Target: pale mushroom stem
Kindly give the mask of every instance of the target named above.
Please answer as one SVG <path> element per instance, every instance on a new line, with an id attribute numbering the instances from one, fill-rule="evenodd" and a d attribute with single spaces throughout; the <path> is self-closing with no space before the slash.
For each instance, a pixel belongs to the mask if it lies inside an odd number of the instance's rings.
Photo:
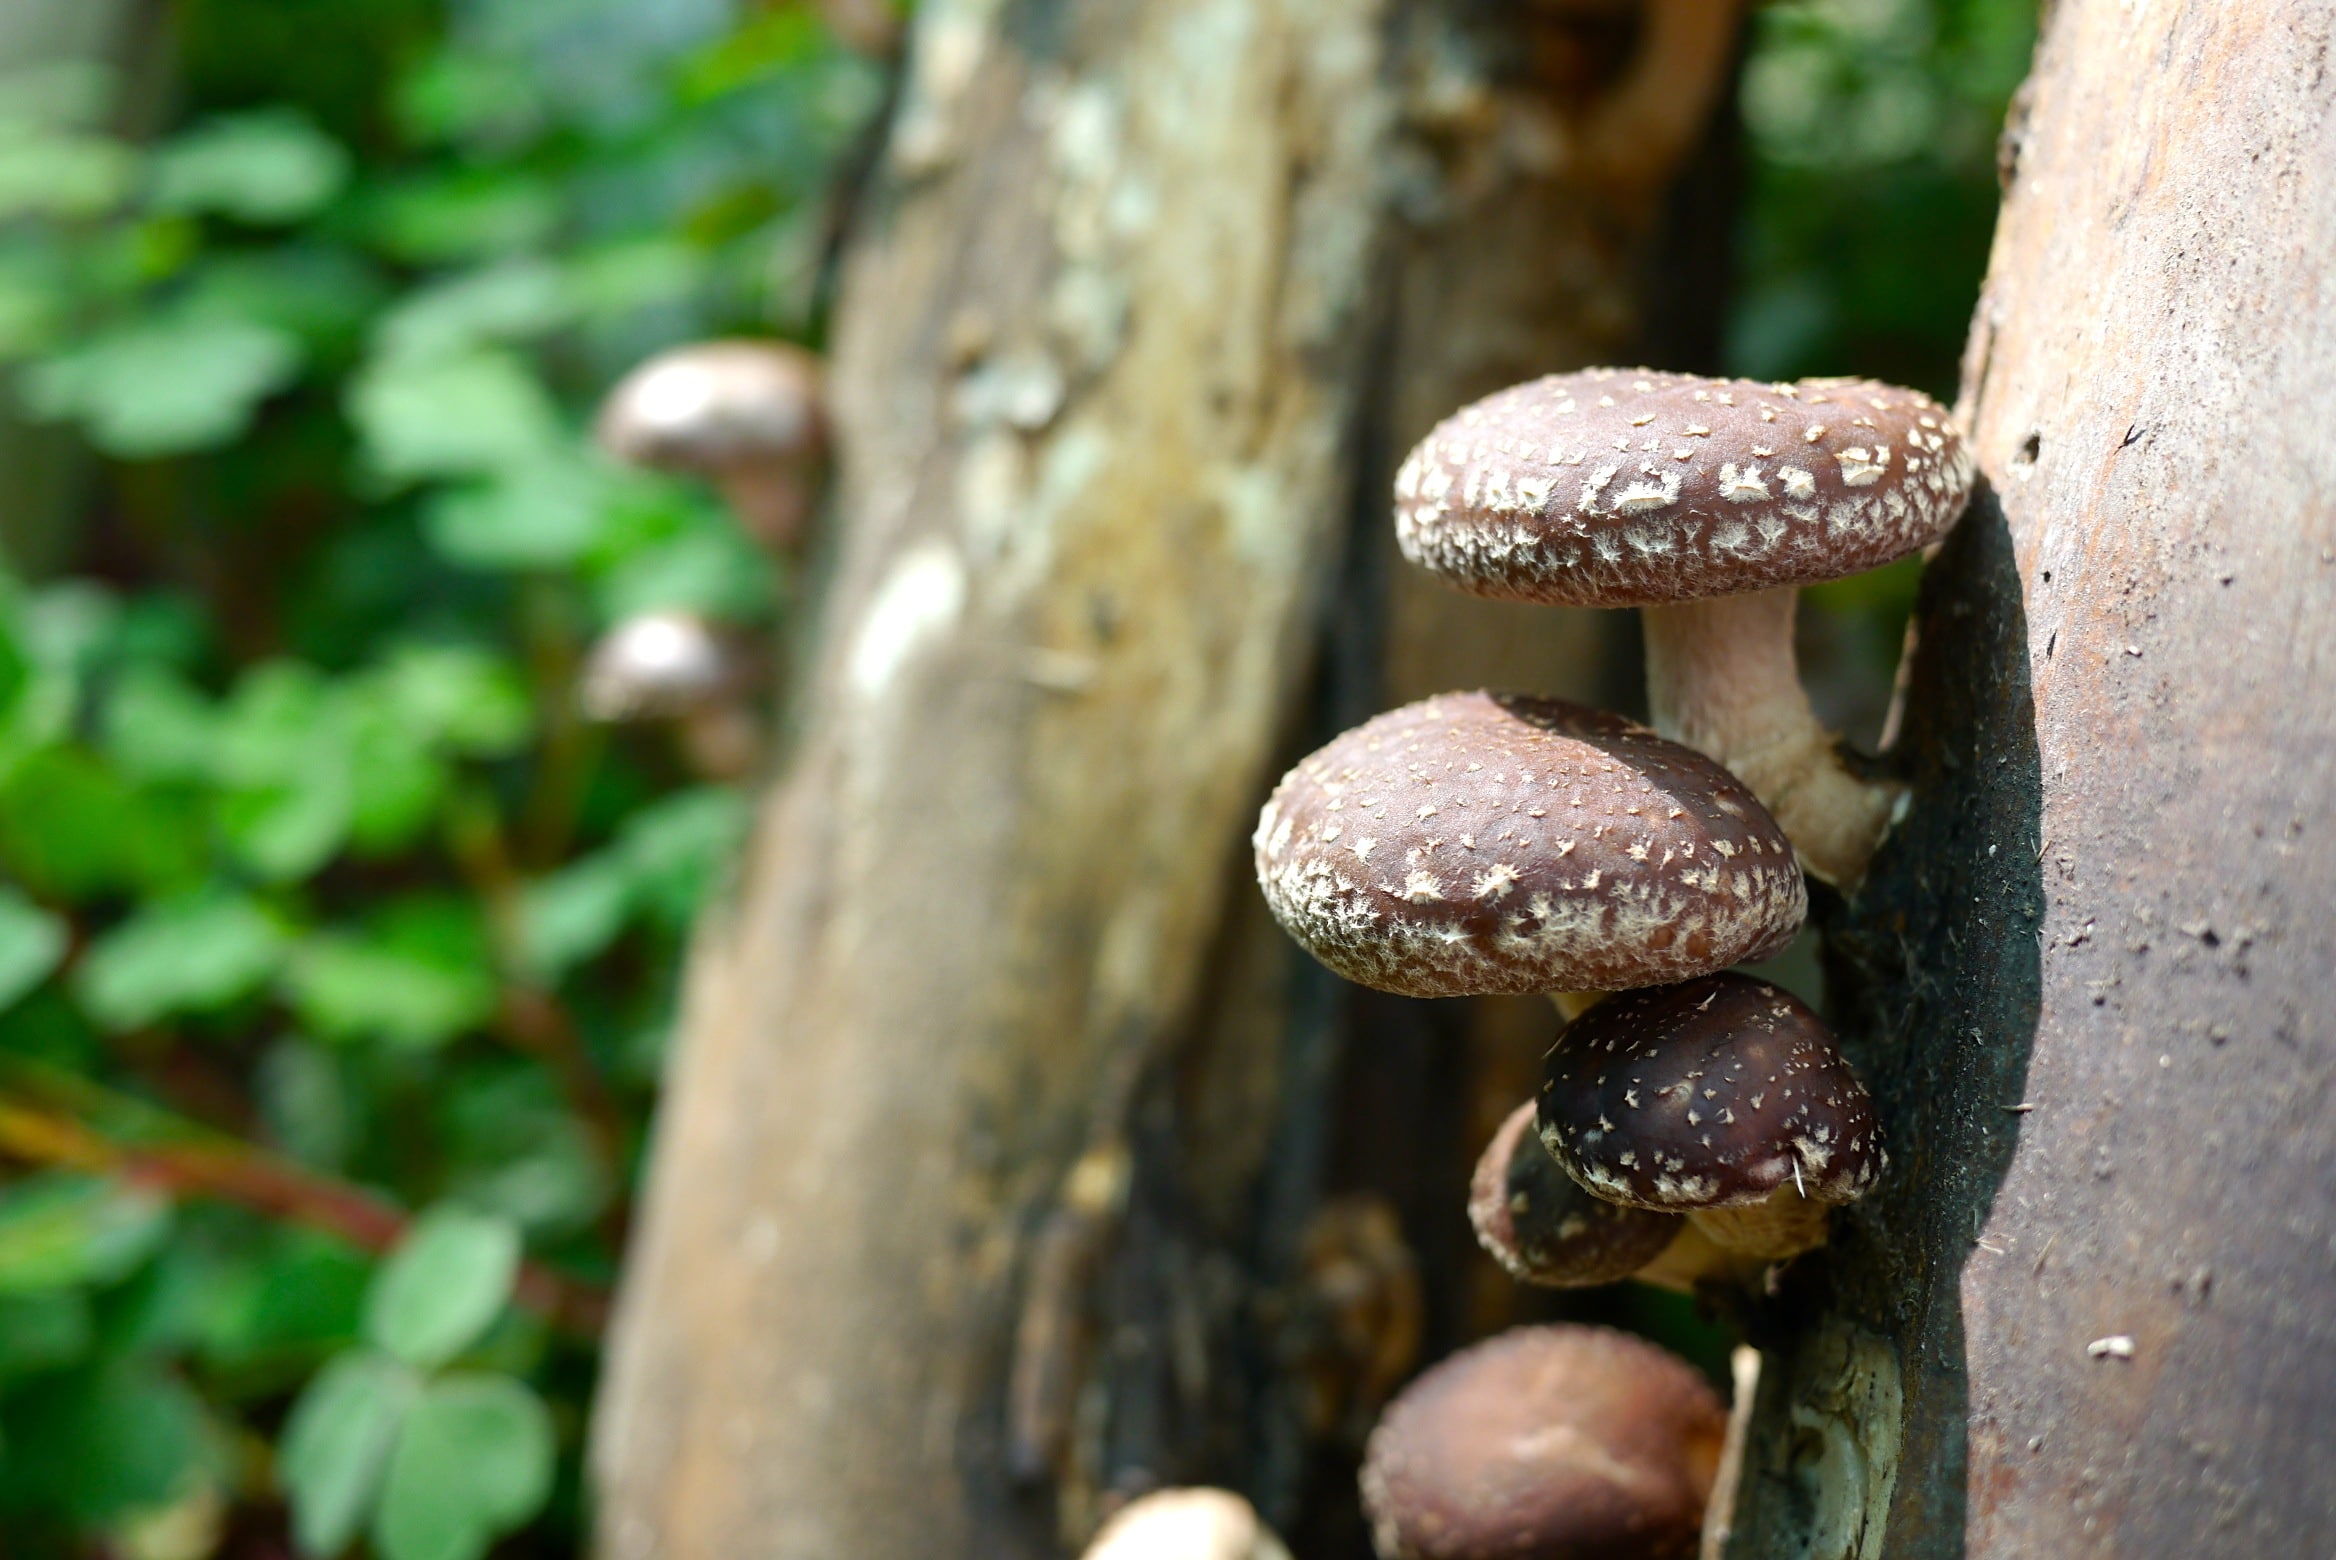
<path id="1" fill-rule="evenodd" d="M 1563 1022 L 1569 1023 L 1586 1011 L 1607 994 L 1602 991 L 1555 991 L 1546 994 Z"/>
<path id="2" fill-rule="evenodd" d="M 1641 610 L 1652 725 L 1664 737 L 1698 749 L 1729 768 L 1762 800 L 1791 839 L 1808 872 L 1847 891 L 1855 889 L 1904 795 L 1902 786 L 1859 779 L 1844 769 L 1799 680 L 1793 637 L 1797 589 L 1782 588 Z"/>
<path id="3" fill-rule="evenodd" d="M 1827 1204 L 1805 1197 L 1792 1186 L 1781 1187 L 1762 1202 L 1740 1207 L 1696 1209 L 1687 1217 L 1720 1249 L 1769 1262 L 1786 1260 L 1823 1246 L 1827 1241 L 1830 1209 Z"/>
<path id="4" fill-rule="evenodd" d="M 1766 1265 L 1763 1261 L 1720 1246 L 1690 1216 L 1672 1242 L 1649 1263 L 1629 1276 L 1635 1281 L 1683 1294 L 1693 1294 L 1700 1283 L 1707 1280 L 1735 1281 L 1750 1278 Z"/>

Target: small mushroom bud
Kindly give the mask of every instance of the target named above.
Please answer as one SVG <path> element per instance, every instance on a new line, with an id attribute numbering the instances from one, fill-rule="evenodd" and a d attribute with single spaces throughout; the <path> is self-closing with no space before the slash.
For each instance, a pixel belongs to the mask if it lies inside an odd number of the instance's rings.
<path id="1" fill-rule="evenodd" d="M 1128 1503 L 1107 1522 L 1083 1553 L 1082 1560 L 1290 1560 L 1289 1552 L 1244 1499 L 1223 1490 L 1205 1488 L 1159 1490 Z"/>
<path id="2" fill-rule="evenodd" d="M 1596 1198 L 1575 1183 L 1541 1145 L 1535 1130 L 1535 1104 L 1529 1100 L 1505 1119 L 1480 1158 L 1471 1182 L 1468 1214 L 1480 1243 L 1512 1276 L 1524 1282 L 1559 1288 L 1596 1286 L 1631 1277 L 1661 1255 L 1687 1226 L 1683 1216 L 1619 1205 Z"/>
<path id="3" fill-rule="evenodd" d="M 1287 774 L 1263 810 L 1254 838 L 1257 875 L 1272 912 L 1297 941 L 1338 974 L 1378 989 L 1414 996 L 1580 992 L 1676 981 L 1775 953 L 1791 941 L 1806 913 L 1805 885 L 1785 834 L 1739 781 L 1708 759 L 1617 716 L 1556 700 L 1480 692 L 1439 695 L 1381 715 L 1332 741 Z"/>
<path id="4" fill-rule="evenodd" d="M 609 393 L 598 417 L 597 434 L 603 449 L 628 464 L 700 475 L 719 485 L 744 529 L 774 555 L 789 556 L 800 550 L 826 444 L 821 367 L 816 356 L 783 342 L 721 341 L 686 346 L 658 355 L 629 372 Z"/>
<path id="5" fill-rule="evenodd" d="M 1812 874 L 1854 888 L 1904 792 L 1848 773 L 1808 704 L 1795 664 L 1792 630 L 1797 586 L 1873 569 L 1935 542 L 1963 512 L 1976 468 L 1947 412 L 1922 394 L 1859 379 L 1774 384 L 1605 368 L 1540 379 L 1496 393 L 1447 418 L 1412 451 L 1396 478 L 1396 529 L 1404 555 L 1459 587 L 1481 595 L 1565 605 L 1642 608 L 1652 720 L 1661 734 L 1707 753 L 1738 774 L 1774 811 Z"/>
<path id="6" fill-rule="evenodd" d="M 1515 1329 L 1466 1349 L 1421 1375 L 1390 1406 L 1367 1445 L 1361 1479 L 1363 1503 L 1381 1560 L 1677 1560 L 1693 1553 L 1722 1449 L 1726 1417 L 1716 1392 L 1688 1364 L 1647 1341 L 1605 1328 L 1559 1325 Z"/>
<path id="7" fill-rule="evenodd" d="M 1870 1189 L 1887 1163 L 1869 1096 L 1819 1017 L 1793 995 L 1748 977 L 1728 972 L 1676 985 L 1614 994 L 1563 1029 L 1548 1056 L 1537 1118 L 1542 1141 L 1572 1177 L 1599 1197 L 1628 1206 L 1690 1215 L 1717 1245 L 1750 1257 L 1778 1261 L 1824 1243 L 1829 1206 L 1854 1200 Z"/>
<path id="8" fill-rule="evenodd" d="M 761 723 L 750 706 L 757 679 L 755 661 L 744 647 L 695 614 L 661 610 L 625 619 L 601 638 L 589 653 L 579 689 L 579 702 L 587 717 L 604 722 L 671 722 L 694 769 L 710 778 L 732 780 L 750 771 L 762 746 Z"/>

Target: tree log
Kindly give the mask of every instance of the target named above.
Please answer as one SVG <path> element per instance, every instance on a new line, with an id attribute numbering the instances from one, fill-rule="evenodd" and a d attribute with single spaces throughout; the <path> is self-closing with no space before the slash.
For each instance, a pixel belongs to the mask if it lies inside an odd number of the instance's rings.
<path id="1" fill-rule="evenodd" d="M 1732 1548 L 1735 1557 L 2303 1555 L 2328 1548 L 2336 1494 L 2321 1465 L 2336 1428 L 2336 1043 L 2323 991 L 2336 958 L 2335 703 L 2320 685 L 2336 652 L 2336 139 L 2328 9 L 2303 3 L 2058 0 L 2005 142 L 2007 200 L 1966 363 L 1963 411 L 1987 486 L 1926 577 L 1905 732 L 1895 756 L 1916 797 L 1856 902 L 1833 908 L 1829 989 L 1887 1115 L 1894 1175 L 1754 1321 L 1771 1356 Z"/>
<path id="2" fill-rule="evenodd" d="M 1340 1014 L 1326 978 L 1299 968 L 1248 881 L 1246 837 L 1321 634 L 1333 644 L 1321 720 L 1360 719 L 1385 693 L 1483 679 L 1596 695 L 1601 632 L 1589 617 L 1492 607 L 1391 573 L 1386 483 L 1403 446 L 1456 403 L 1515 378 L 1615 354 L 1631 339 L 1663 182 L 1722 85 L 1733 5 L 1662 0 L 1658 82 L 1600 90 L 1634 55 L 1629 13 L 1574 20 L 1383 0 L 956 1 L 922 7 L 884 169 L 846 259 L 835 342 L 840 541 L 789 770 L 765 810 L 735 905 L 702 933 L 595 1430 L 601 1549 L 612 1557 L 1047 1555 L 1091 1529 L 1107 1500 L 1153 1481 L 1206 1476 L 1253 1486 L 1286 1516 L 1307 1491 L 1307 1437 L 1392 1386 L 1404 1311 L 1399 1284 L 1345 1313 L 1395 1330 L 1354 1382 L 1313 1379 L 1340 1321 L 1307 1286 L 1334 1270 L 1350 1299 L 1395 1259 L 1366 1208 L 1321 1220 Z M 1655 108 L 1645 135 L 1600 116 Z"/>
<path id="3" fill-rule="evenodd" d="M 1190 998 L 1345 506 L 1366 308 L 1381 244 L 1375 172 L 1388 136 L 1380 0 L 1149 0 L 1084 6 L 963 0 L 922 8 L 887 169 L 841 283 L 834 365 L 842 538 L 793 769 L 765 811 L 735 911 L 700 944 L 597 1432 L 604 1543 L 613 1556 L 999 1556 L 1053 1552 L 1053 1514 L 1012 1465 L 1005 1385 L 1032 1245 L 1086 1154 L 1120 1140 L 1134 1083 Z M 1094 1192 L 1111 1216 L 1125 1191 L 1107 1172 Z"/>

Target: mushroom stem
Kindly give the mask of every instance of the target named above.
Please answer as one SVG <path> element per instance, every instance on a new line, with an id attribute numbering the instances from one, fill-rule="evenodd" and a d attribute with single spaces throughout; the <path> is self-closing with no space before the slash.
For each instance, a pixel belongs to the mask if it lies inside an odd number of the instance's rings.
<path id="1" fill-rule="evenodd" d="M 725 700 L 685 712 L 678 720 L 680 746 L 691 769 L 705 779 L 723 783 L 739 781 L 752 772 L 760 758 L 764 744 L 763 724 L 741 700 Z"/>
<path id="2" fill-rule="evenodd" d="M 1739 1207 L 1698 1209 L 1687 1216 L 1720 1250 L 1766 1261 L 1782 1261 L 1824 1246 L 1828 1235 L 1829 1205 L 1802 1196 L 1796 1189 L 1786 1185 L 1761 1202 Z"/>
<path id="3" fill-rule="evenodd" d="M 1562 1020 L 1570 1023 L 1605 996 L 1605 991 L 1554 991 L 1546 994 Z"/>
<path id="4" fill-rule="evenodd" d="M 800 462 L 753 460 L 723 468 L 717 475 L 717 484 L 743 530 L 767 552 L 781 559 L 791 558 L 801 550 L 811 506 L 809 476 Z"/>
<path id="5" fill-rule="evenodd" d="M 1683 1294 L 1693 1294 L 1699 1284 L 1707 1280 L 1733 1281 L 1748 1278 L 1767 1264 L 1718 1245 L 1691 1214 L 1677 1236 L 1659 1255 L 1629 1276 L 1637 1282 Z"/>
<path id="6" fill-rule="evenodd" d="M 1765 803 L 1794 844 L 1805 869 L 1844 890 L 1854 890 L 1904 795 L 1902 786 L 1859 779 L 1844 768 L 1799 679 L 1793 639 L 1797 589 L 1785 587 L 1641 610 L 1652 724 L 1661 735 L 1702 751 L 1734 772 Z"/>

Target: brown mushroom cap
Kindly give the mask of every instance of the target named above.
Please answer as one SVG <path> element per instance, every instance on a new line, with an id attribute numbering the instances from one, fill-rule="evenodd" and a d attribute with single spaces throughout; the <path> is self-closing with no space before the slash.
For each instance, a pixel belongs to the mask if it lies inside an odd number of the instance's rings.
<path id="1" fill-rule="evenodd" d="M 1887 1163 L 1869 1094 L 1851 1071 L 1823 1021 L 1799 999 L 1764 982 L 1730 972 L 1663 988 L 1619 992 L 1566 1026 L 1548 1056 L 1538 1118 L 1543 1143 L 1573 1177 L 1600 1197 L 1634 1206 L 1675 1212 L 1750 1206 L 1788 1188 L 1819 1204 L 1853 1201 L 1871 1186 Z"/>
<path id="2" fill-rule="evenodd" d="M 1405 557 L 1472 593 L 1544 603 L 1609 607 L 1653 605 L 1825 580 L 1877 567 L 1928 545 L 1952 525 L 1969 497 L 1975 465 L 1944 408 L 1917 392 L 1859 379 L 1804 380 L 1788 386 L 1637 370 L 1597 369 L 1536 380 L 1492 394 L 1445 419 L 1413 450 L 1396 477 L 1396 532 Z"/>
<path id="3" fill-rule="evenodd" d="M 1361 1479 L 1363 1503 L 1383 1560 L 1673 1560 L 1693 1553 L 1725 1435 L 1725 1413 L 1714 1390 L 1688 1364 L 1642 1339 L 1603 1328 L 1561 1325 L 1518 1328 L 1464 1350 L 1420 1376 L 1391 1405 L 1368 1442 Z"/>
<path id="4" fill-rule="evenodd" d="M 637 465 L 710 474 L 758 463 L 808 461 L 823 447 L 822 372 L 817 356 L 782 342 L 734 340 L 695 344 L 667 351 L 634 368 L 608 393 L 597 423 L 600 444 L 617 458 Z"/>
<path id="5" fill-rule="evenodd" d="M 1286 775 L 1263 810 L 1253 842 L 1258 879 L 1279 922 L 1337 974 L 1380 989 L 1418 997 L 1627 988 L 1686 978 L 1781 950 L 1806 917 L 1806 890 L 1789 842 L 1763 806 L 1725 769 L 1618 716 L 1551 699 L 1477 692 L 1439 695 L 1381 715 L 1333 740 Z"/>
<path id="6" fill-rule="evenodd" d="M 1540 1143 L 1535 1128 L 1535 1103 L 1527 1100 L 1506 1118 L 1480 1157 L 1471 1182 L 1468 1213 L 1481 1245 L 1517 1280 L 1549 1287 L 1587 1287 L 1626 1279 L 1660 1255 L 1681 1232 L 1682 1217 L 1603 1201 L 1577 1185 Z"/>

